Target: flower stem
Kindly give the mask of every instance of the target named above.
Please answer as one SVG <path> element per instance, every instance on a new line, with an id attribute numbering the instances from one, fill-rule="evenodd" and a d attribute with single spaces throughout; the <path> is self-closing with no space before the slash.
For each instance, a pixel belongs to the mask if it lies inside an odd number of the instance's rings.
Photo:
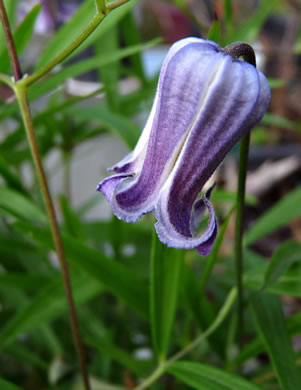
<path id="1" fill-rule="evenodd" d="M 24 85 L 29 86 L 42 77 L 60 63 L 79 47 L 91 34 L 97 27 L 101 23 L 104 18 L 109 12 L 123 4 L 127 3 L 130 0 L 117 0 L 107 4 L 105 12 L 101 12 L 101 10 L 97 7 L 98 11 L 84 31 L 66 48 L 52 60 L 40 69 L 31 75 L 21 80 L 21 83 Z"/>
<path id="2" fill-rule="evenodd" d="M 5 8 L 3 1 L 4 0 L 0 0 L 0 17 L 2 24 L 6 41 L 7 42 L 8 50 L 11 61 L 15 81 L 16 81 L 22 78 L 22 73 L 14 42 L 10 26 Z"/>
<path id="3" fill-rule="evenodd" d="M 23 85 L 29 86 L 42 77 L 55 67 L 56 65 L 60 63 L 81 45 L 90 35 L 96 28 L 104 18 L 105 14 L 97 13 L 84 31 L 65 49 L 52 60 L 40 69 L 31 75 L 25 78 L 21 81 Z"/>
<path id="4" fill-rule="evenodd" d="M 147 388 L 155 382 L 167 369 L 172 363 L 180 359 L 200 344 L 204 340 L 207 338 L 220 326 L 227 316 L 236 298 L 237 294 L 237 288 L 232 288 L 227 297 L 223 305 L 214 321 L 205 332 L 201 333 L 197 338 L 190 343 L 182 350 L 177 353 L 166 361 L 161 361 L 157 367 L 149 377 L 144 380 L 141 384 L 137 386 L 134 390 L 143 390 Z"/>
<path id="5" fill-rule="evenodd" d="M 243 226 L 244 215 L 245 193 L 245 185 L 247 170 L 249 150 L 250 138 L 250 132 L 241 140 L 240 153 L 239 174 L 238 178 L 237 201 L 236 200 L 237 208 L 236 215 L 235 236 L 234 253 L 235 257 L 236 269 L 236 279 L 238 294 L 238 338 L 240 346 L 242 346 L 243 340 L 244 329 L 243 316 L 243 257 L 242 248 Z"/>
<path id="6" fill-rule="evenodd" d="M 243 343 L 244 328 L 243 319 L 243 258 L 242 247 L 243 227 L 244 215 L 245 193 L 245 184 L 247 172 L 250 138 L 250 132 L 241 140 L 240 151 L 240 156 L 239 171 L 237 195 L 236 203 L 237 209 L 236 217 L 235 236 L 234 252 L 236 268 L 236 275 L 238 294 L 238 342 L 241 347 Z M 224 52 L 232 56 L 233 60 L 237 61 L 241 57 L 247 62 L 256 67 L 256 56 L 252 47 L 246 43 L 240 42 L 235 42 L 230 44 L 224 48 Z"/>
<path id="7" fill-rule="evenodd" d="M 47 211 L 51 229 L 62 273 L 67 301 L 70 314 L 72 331 L 75 345 L 79 359 L 85 390 L 89 390 L 90 389 L 83 345 L 81 340 L 75 307 L 73 299 L 69 271 L 68 266 L 60 233 L 53 203 L 44 170 L 42 164 L 37 142 L 34 131 L 33 124 L 28 102 L 27 92 L 25 88 L 16 84 L 15 91 L 20 108 L 27 136 L 34 162 L 39 180 L 40 186 Z"/>
<path id="8" fill-rule="evenodd" d="M 75 307 L 73 299 L 68 266 L 60 233 L 53 203 L 50 193 L 45 173 L 42 164 L 38 146 L 34 131 L 32 117 L 30 111 L 26 85 L 22 85 L 19 80 L 22 80 L 22 73 L 20 65 L 5 8 L 3 0 L 0 0 L 0 18 L 3 26 L 9 54 L 14 74 L 14 82 L 10 81 L 5 75 L 1 75 L 0 79 L 10 86 L 15 92 L 19 105 L 31 152 L 38 177 L 50 224 L 52 234 L 54 241 L 61 269 L 67 301 L 70 313 L 71 325 L 74 342 L 79 359 L 82 376 L 85 390 L 90 390 L 88 375 L 86 366 L 84 348 L 81 340 Z"/>

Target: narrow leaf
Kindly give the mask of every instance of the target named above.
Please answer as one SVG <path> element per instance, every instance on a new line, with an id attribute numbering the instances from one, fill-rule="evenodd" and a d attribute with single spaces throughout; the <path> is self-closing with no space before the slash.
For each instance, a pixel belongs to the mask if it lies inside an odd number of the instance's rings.
<path id="1" fill-rule="evenodd" d="M 151 259 L 151 289 L 150 293 L 151 301 L 151 319 L 153 344 L 159 358 L 164 358 L 167 352 L 176 309 L 179 286 L 179 281 L 180 271 L 184 255 L 184 251 L 168 247 L 160 242 L 154 232 Z"/>
<path id="2" fill-rule="evenodd" d="M 35 22 L 40 12 L 41 8 L 41 4 L 36 4 L 31 10 L 25 17 L 18 27 L 13 35 L 17 53 L 19 56 L 23 52 L 30 40 L 33 32 Z M 7 49 L 4 49 L 0 54 L 0 71 L 4 73 L 8 72 L 10 68 L 10 61 Z"/>
<path id="3" fill-rule="evenodd" d="M 297 262 L 301 262 L 301 248 L 300 244 L 295 241 L 291 240 L 284 243 L 277 249 L 269 262 L 268 267 L 265 273 L 264 278 L 264 283 L 263 288 L 271 284 L 275 283 L 279 278 L 281 276 L 288 270 L 293 263 Z"/>
<path id="4" fill-rule="evenodd" d="M 77 10 L 69 22 L 62 26 L 62 28 L 57 32 L 44 52 L 37 66 L 38 69 L 46 64 L 71 44 L 88 25 L 91 21 L 96 13 L 96 9 L 94 0 L 86 0 Z M 78 54 L 87 47 L 91 45 L 94 41 L 100 39 L 101 36 L 113 26 L 117 24 L 122 17 L 134 7 L 138 0 L 132 0 L 118 8 L 105 17 L 100 26 L 81 44 L 79 48 L 72 53 L 68 58 L 69 61 L 73 56 Z"/>
<path id="5" fill-rule="evenodd" d="M 286 325 L 284 316 L 281 305 L 280 298 L 274 295 L 259 293 L 252 293 L 251 300 L 255 323 L 258 332 L 268 352 L 278 379 L 280 385 L 283 390 L 295 390 L 301 388 L 301 379 L 296 364 L 295 357 L 291 342 Z"/>
<path id="6" fill-rule="evenodd" d="M 207 39 L 210 40 L 217 42 L 220 42 L 220 22 L 217 20 L 215 20 L 211 25 L 210 29 L 208 33 Z"/>
<path id="7" fill-rule="evenodd" d="M 171 364 L 168 370 L 169 373 L 175 376 L 186 384 L 194 389 L 203 390 L 260 390 L 261 388 L 238 376 L 229 373 L 223 370 L 210 366 L 198 363 L 194 363 L 185 361 L 180 361 Z"/>
<path id="8" fill-rule="evenodd" d="M 278 203 L 271 208 L 261 217 L 257 220 L 247 233 L 245 237 L 245 244 L 249 245 L 253 243 L 257 240 L 265 235 L 274 231 L 301 216 L 301 188 L 299 187 L 292 191 L 285 197 L 281 199 Z"/>
<path id="9" fill-rule="evenodd" d="M 0 378 L 0 386 L 1 390 L 22 390 L 21 388 L 12 383 L 7 381 L 2 378 Z"/>
<path id="10" fill-rule="evenodd" d="M 41 327 L 45 323 L 61 315 L 67 311 L 67 306 L 64 288 L 63 287 L 61 276 L 60 275 L 53 278 L 51 282 L 47 283 L 36 296 L 23 309 L 18 311 L 14 317 L 9 320 L 1 330 L 0 335 L 0 348 L 2 348 L 15 340 L 17 336 L 25 332 L 29 332 Z M 103 288 L 100 284 L 84 274 L 80 274 L 73 277 L 72 283 L 74 295 L 74 300 L 77 305 L 85 302 L 101 292 Z"/>
<path id="11" fill-rule="evenodd" d="M 140 313 L 145 318 L 149 316 L 147 293 L 147 289 L 144 283 L 137 278 L 134 274 L 123 265 L 108 257 L 95 249 L 89 247 L 75 239 L 63 234 L 62 236 L 67 256 L 67 260 L 83 272 L 104 285 L 107 289 L 120 298 Z M 24 232 L 31 233 L 34 239 L 50 249 L 54 249 L 52 237 L 49 229 L 42 228 L 38 228 L 32 225 L 18 222 L 14 225 Z"/>
<path id="12" fill-rule="evenodd" d="M 23 195 L 16 191 L 5 187 L 0 187 L 0 208 L 10 215 L 12 215 L 20 219 L 24 220 L 40 222 L 46 223 L 47 221 L 46 215 L 29 199 Z"/>

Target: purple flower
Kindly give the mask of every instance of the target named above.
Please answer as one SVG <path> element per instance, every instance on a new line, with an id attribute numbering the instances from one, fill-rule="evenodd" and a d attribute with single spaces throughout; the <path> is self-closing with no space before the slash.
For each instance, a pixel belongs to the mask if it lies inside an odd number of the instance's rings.
<path id="1" fill-rule="evenodd" d="M 252 65 L 229 55 L 214 42 L 195 38 L 188 38 L 179 41 L 170 48 L 161 70 L 157 92 L 149 118 L 134 151 L 112 168 L 117 173 L 100 182 L 96 189 L 105 195 L 112 208 L 113 213 L 119 218 L 129 222 L 135 222 L 144 214 L 155 210 L 157 221 L 155 227 L 160 240 L 171 247 L 188 249 L 196 248 L 201 255 L 206 255 L 210 252 L 217 233 L 217 222 L 214 210 L 209 200 L 211 190 L 198 199 L 199 194 L 208 179 L 230 150 L 262 117 L 267 107 L 270 97 L 270 90 L 265 76 Z M 209 212 L 209 222 L 205 231 L 199 235 L 195 233 L 206 207 Z"/>

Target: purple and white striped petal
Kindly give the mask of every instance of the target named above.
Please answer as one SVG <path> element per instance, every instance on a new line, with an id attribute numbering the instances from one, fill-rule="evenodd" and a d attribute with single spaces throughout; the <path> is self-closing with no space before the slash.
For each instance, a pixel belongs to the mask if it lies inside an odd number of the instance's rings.
<path id="1" fill-rule="evenodd" d="M 206 182 L 231 148 L 244 135 L 262 118 L 270 98 L 270 90 L 263 74 L 250 64 L 242 61 L 234 60 L 231 55 L 225 53 L 216 43 L 195 38 L 188 38 L 174 44 L 167 55 L 161 70 L 157 92 L 150 116 L 134 151 L 112 168 L 118 174 L 103 180 L 96 189 L 104 193 L 111 205 L 114 214 L 125 221 L 134 222 L 143 214 L 156 209 L 156 230 L 161 241 L 169 246 L 179 248 L 196 248 L 203 256 L 210 252 L 217 233 L 217 222 L 213 208 L 206 195 L 197 201 L 198 196 Z M 209 210 L 209 223 L 204 233 L 197 237 L 195 224 L 199 222 L 204 208 Z"/>

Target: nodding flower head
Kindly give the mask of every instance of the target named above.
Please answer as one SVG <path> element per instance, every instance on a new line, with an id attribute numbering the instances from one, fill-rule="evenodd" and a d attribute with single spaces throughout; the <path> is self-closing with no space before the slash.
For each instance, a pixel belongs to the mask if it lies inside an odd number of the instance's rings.
<path id="1" fill-rule="evenodd" d="M 264 75 L 252 64 L 239 60 L 239 50 L 221 48 L 214 42 L 196 38 L 186 38 L 174 44 L 170 49 L 161 69 L 157 90 L 150 116 L 134 150 L 111 169 L 115 174 L 101 181 L 96 189 L 105 195 L 112 208 L 113 213 L 119 218 L 129 222 L 136 222 L 143 214 L 151 212 L 154 208 L 157 221 L 155 227 L 160 240 L 171 247 L 188 249 L 196 248 L 201 255 L 206 255 L 210 252 L 217 233 L 217 222 L 213 207 L 209 201 L 211 190 L 199 198 L 203 186 L 230 150 L 263 116 L 270 99 L 270 89 Z M 209 212 L 209 221 L 206 230 L 201 234 L 195 233 L 206 207 Z"/>

